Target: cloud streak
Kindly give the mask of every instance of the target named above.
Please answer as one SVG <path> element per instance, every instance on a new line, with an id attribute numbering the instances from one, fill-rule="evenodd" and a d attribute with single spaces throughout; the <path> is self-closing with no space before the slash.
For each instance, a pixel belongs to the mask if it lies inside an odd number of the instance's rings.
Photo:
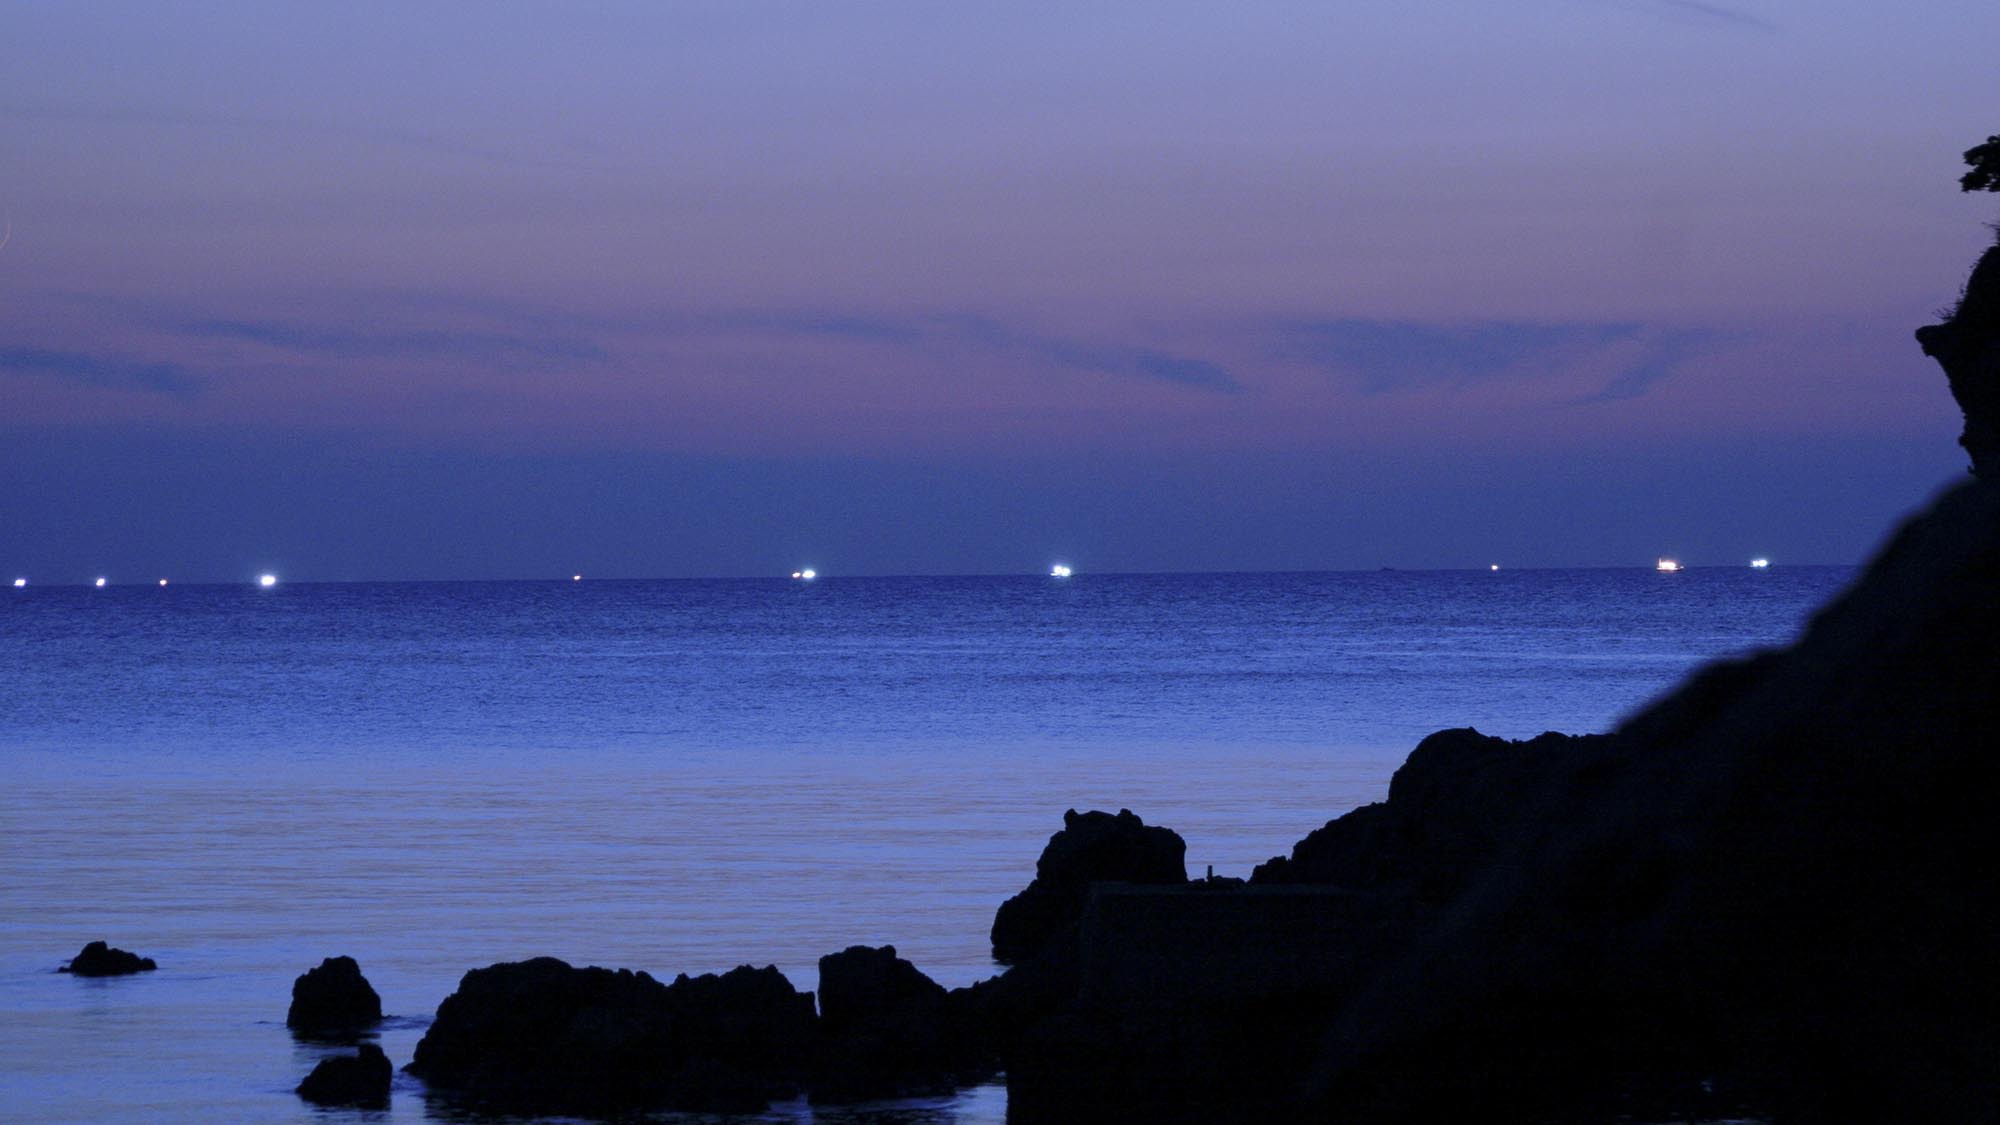
<path id="1" fill-rule="evenodd" d="M 202 390 L 202 379 L 177 364 L 136 360 L 118 356 L 34 348 L 0 348 L 0 372 L 50 377 L 93 388 L 160 395 L 185 400 L 198 397 Z"/>
<path id="2" fill-rule="evenodd" d="M 1727 26 L 1769 34 L 1779 32 L 1780 26 L 1773 22 L 1746 10 L 1707 2 L 1703 0 L 1622 0 L 1617 6 L 1668 18 L 1678 17 L 1674 22 Z"/>
<path id="3" fill-rule="evenodd" d="M 1599 390 L 1568 400 L 1574 404 L 1614 402 L 1641 397 L 1672 376 L 1710 340 L 1710 334 L 1696 330 L 1660 330 L 1634 323 L 1570 323 L 1486 322 L 1467 325 L 1442 325 L 1408 321 L 1346 319 L 1285 325 L 1279 352 L 1353 383 L 1362 394 L 1372 396 L 1427 390 L 1462 391 L 1499 380 L 1604 378 Z"/>
<path id="4" fill-rule="evenodd" d="M 606 361 L 610 352 L 591 340 L 573 335 L 527 335 L 478 331 L 415 330 L 378 332 L 329 328 L 278 320 L 216 320 L 187 320 L 171 326 L 179 335 L 249 342 L 303 355 L 341 360 L 453 358 L 506 367 L 540 369 Z"/>

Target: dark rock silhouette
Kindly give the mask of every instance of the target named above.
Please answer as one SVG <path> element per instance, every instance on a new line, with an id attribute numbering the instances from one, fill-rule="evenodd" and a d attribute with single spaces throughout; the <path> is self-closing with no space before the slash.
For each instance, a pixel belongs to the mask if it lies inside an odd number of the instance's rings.
<path id="1" fill-rule="evenodd" d="M 1091 883 L 1113 881 L 1146 884 L 1185 884 L 1185 841 L 1169 829 L 1148 826 L 1128 809 L 1115 814 L 1069 810 L 1064 815 L 1064 828 L 1052 836 L 1038 860 L 1036 876 L 1023 891 L 1004 902 L 997 912 L 991 931 L 994 959 L 1003 964 L 1015 964 L 1037 958 L 1055 938 L 1071 939 Z"/>
<path id="2" fill-rule="evenodd" d="M 382 1013 L 379 996 L 362 974 L 356 961 L 349 956 L 325 958 L 320 965 L 295 979 L 286 1021 L 288 1027 L 304 1035 L 326 1037 L 352 1035 L 381 1021 Z"/>
<path id="3" fill-rule="evenodd" d="M 816 1104 L 942 1094 L 985 1073 L 984 1057 L 951 994 L 897 954 L 893 946 L 855 946 L 819 959 L 821 1044 L 809 1094 Z"/>
<path id="4" fill-rule="evenodd" d="M 1942 322 L 1916 330 L 1916 337 L 1925 354 L 1937 360 L 1947 375 L 1951 391 L 1962 412 L 1965 424 L 1959 441 L 1972 459 L 1971 473 L 1987 481 L 2000 480 L 2000 242 L 1986 250 L 1972 272 L 1960 302 Z"/>
<path id="5" fill-rule="evenodd" d="M 1507 741 L 1464 728 L 1437 732 L 1423 740 L 1393 776 L 1386 802 L 1363 807 L 1335 820 L 1300 841 L 1289 858 L 1277 857 L 1253 870 L 1251 885 L 1319 884 L 1405 893 L 1439 901 L 1457 893 L 1497 846 L 1521 831 L 1560 830 L 1576 802 L 1576 789 L 1585 786 L 1610 745 L 1606 736 L 1573 736 L 1550 732 L 1526 742 Z"/>
<path id="6" fill-rule="evenodd" d="M 1959 488 L 1900 531 L 1853 588 L 1821 612 L 1792 649 L 1711 666 L 1608 736 L 1507 742 L 1460 729 L 1429 737 L 1396 776 L 1388 802 L 1351 812 L 1302 841 L 1288 860 L 1265 865 L 1244 897 L 1323 881 L 1329 894 L 1361 893 L 1353 908 L 1408 920 L 1341 932 L 1324 953 L 1357 957 L 1355 972 L 1291 1003 L 1275 988 L 1168 1004 L 1107 994 L 1087 956 L 1077 992 L 1009 1046 L 1010 1101 L 1026 1120 L 1085 1120 L 1112 1110 L 1181 1121 L 1232 1112 L 1348 1121 L 1563 1120 L 1756 1112 L 1782 1120 L 2000 1120 L 2000 988 L 1981 967 L 2000 937 L 2000 903 L 1988 862 L 2000 852 L 2000 765 L 1986 741 L 2000 719 L 2000 488 L 1979 481 Z M 1128 945 L 1110 964 L 1144 960 L 1153 951 Z M 1108 934 L 1086 915 L 1085 947 Z"/>
<path id="7" fill-rule="evenodd" d="M 444 1002 L 406 1069 L 432 1085 L 492 1108 L 517 1112 L 601 1114 L 640 1109 L 740 1112 L 763 1110 L 773 1096 L 792 1096 L 804 1078 L 816 1034 L 812 994 L 797 992 L 775 968 L 740 967 L 720 976 L 681 977 L 665 986 L 644 972 L 573 967 L 552 957 L 469 971 Z"/>
<path id="8" fill-rule="evenodd" d="M 1388 800 L 1336 819 L 1257 871 L 1249 887 L 1215 896 L 1099 884 L 1086 899 L 1069 983 L 1029 972 L 1046 989 L 1002 1040 L 1012 1116 L 1022 1121 L 1271 1119 L 1358 1122 L 1647 1120 L 1752 1116 L 1781 1122 L 2000 1121 L 2000 977 L 1984 967 L 2000 940 L 2000 817 L 2000 759 L 1991 750 L 2000 719 L 2000 412 L 2000 247 L 1983 257 L 1957 310 L 1918 337 L 1952 377 L 1976 477 L 1900 528 L 1850 589 L 1820 612 L 1792 647 L 1707 667 L 1608 735 L 1509 742 L 1458 729 L 1426 738 L 1396 775 Z M 1186 963 L 1234 984 L 1185 988 L 1157 968 Z M 1020 989 L 1016 969 L 983 989 L 990 1009 Z"/>
<path id="9" fill-rule="evenodd" d="M 393 1073 L 392 1065 L 380 1047 L 374 1044 L 361 1044 L 356 1055 L 333 1056 L 321 1060 L 295 1090 L 299 1097 L 319 1105 L 382 1108 L 388 1104 Z"/>
<path id="10" fill-rule="evenodd" d="M 158 969 L 154 959 L 139 956 L 127 951 L 110 947 L 103 941 L 88 942 L 69 963 L 59 968 L 59 972 L 92 977 L 126 975 Z"/>

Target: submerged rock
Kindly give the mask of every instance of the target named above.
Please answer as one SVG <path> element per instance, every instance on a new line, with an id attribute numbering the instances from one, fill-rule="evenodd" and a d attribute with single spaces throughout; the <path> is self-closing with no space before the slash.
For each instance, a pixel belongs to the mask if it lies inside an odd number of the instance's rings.
<path id="1" fill-rule="evenodd" d="M 1064 828 L 1051 837 L 1037 863 L 1036 876 L 1024 890 L 1001 904 L 990 931 L 995 961 L 1015 965 L 1039 957 L 1053 940 L 1063 936 L 1072 941 L 1091 883 L 1113 881 L 1146 884 L 1185 884 L 1185 841 L 1170 829 L 1147 825 L 1128 809 L 1114 815 L 1097 810 L 1080 814 L 1071 809 L 1064 814 Z"/>
<path id="2" fill-rule="evenodd" d="M 942 1094 L 979 1075 L 983 1062 L 949 993 L 896 953 L 894 946 L 855 946 L 820 959 L 821 1044 L 810 1091 L 813 1102 L 829 1103 Z"/>
<path id="3" fill-rule="evenodd" d="M 575 967 L 547 957 L 472 970 L 442 1004 L 406 1070 L 427 1082 L 500 1110 L 533 1113 L 601 1113 L 643 1109 L 742 1112 L 764 1109 L 772 1097 L 794 1095 L 805 1074 L 816 1031 L 812 994 L 797 992 L 775 968 L 740 967 L 722 975 L 682 976 L 665 986 L 644 972 Z"/>
<path id="4" fill-rule="evenodd" d="M 374 1044 L 362 1044 L 355 1055 L 332 1056 L 321 1060 L 296 1089 L 297 1095 L 307 1101 L 326 1106 L 355 1106 L 365 1108 L 379 1108 L 388 1105 L 394 1068 L 381 1048 Z"/>
<path id="5" fill-rule="evenodd" d="M 123 975 L 156 970 L 157 966 L 153 959 L 139 956 L 127 951 L 110 947 L 103 941 L 94 941 L 89 943 L 67 964 L 59 968 L 59 972 L 92 977 Z"/>
<path id="6" fill-rule="evenodd" d="M 324 959 L 320 965 L 295 979 L 286 1021 L 289 1028 L 306 1035 L 332 1036 L 353 1034 L 379 1022 L 383 1016 L 379 996 L 365 978 L 353 957 L 339 956 Z"/>

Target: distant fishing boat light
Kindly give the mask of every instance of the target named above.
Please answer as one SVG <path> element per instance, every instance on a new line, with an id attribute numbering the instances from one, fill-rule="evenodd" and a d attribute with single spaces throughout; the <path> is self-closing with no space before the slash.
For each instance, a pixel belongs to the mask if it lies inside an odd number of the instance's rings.
<path id="1" fill-rule="evenodd" d="M 573 582 L 581 582 L 582 574 L 573 574 L 572 579 Z"/>
<path id="2" fill-rule="evenodd" d="M 791 577 L 796 580 L 809 581 L 816 579 L 817 575 L 816 570 L 809 568 L 805 568 L 800 570 L 792 572 Z"/>
<path id="3" fill-rule="evenodd" d="M 265 588 L 273 587 L 277 584 L 278 580 L 275 575 L 266 573 L 259 576 L 258 581 L 259 586 Z"/>
<path id="4" fill-rule="evenodd" d="M 1770 566 L 1769 558 L 1759 557 L 1751 560 L 1749 565 L 1753 568 L 1758 569 L 1764 569 Z"/>
<path id="5" fill-rule="evenodd" d="M 94 586 L 101 589 L 107 585 L 107 579 L 104 577 L 97 577 L 94 582 Z"/>
<path id="6" fill-rule="evenodd" d="M 1656 563 L 1656 571 L 1664 573 L 1678 572 L 1683 569 L 1680 562 L 1671 558 L 1659 558 Z"/>
<path id="7" fill-rule="evenodd" d="M 158 585 L 161 587 L 166 587 L 168 584 L 168 579 L 164 578 L 158 579 Z"/>
<path id="8" fill-rule="evenodd" d="M 1499 571 L 1502 568 L 1497 564 L 1490 564 L 1489 570 L 1495 572 Z"/>
<path id="9" fill-rule="evenodd" d="M 27 586 L 27 581 L 25 577 L 17 577 L 13 582 L 13 586 L 16 588 L 23 588 Z"/>
<path id="10" fill-rule="evenodd" d="M 1050 576 L 1056 578 L 1067 578 L 1071 577 L 1073 572 L 1071 567 L 1065 564 L 1059 564 L 1052 565 L 1050 572 Z"/>

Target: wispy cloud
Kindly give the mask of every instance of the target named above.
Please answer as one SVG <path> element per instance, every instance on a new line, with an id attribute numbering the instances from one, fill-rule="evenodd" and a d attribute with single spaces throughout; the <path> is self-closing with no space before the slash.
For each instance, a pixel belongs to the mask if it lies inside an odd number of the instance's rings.
<path id="1" fill-rule="evenodd" d="M 288 138 L 304 135 L 340 139 L 371 145 L 406 149 L 450 158 L 517 167 L 568 170 L 632 171 L 634 166 L 608 164 L 519 152 L 466 142 L 441 134 L 409 129 L 368 125 L 357 125 L 295 117 L 270 117 L 126 107 L 15 102 L 0 104 L 0 119 L 83 125 L 138 126 L 216 130 L 231 132 L 280 134 Z"/>
<path id="2" fill-rule="evenodd" d="M 1710 338 L 1699 330 L 1660 330 L 1633 323 L 1595 323 L 1486 322 L 1467 325 L 1440 325 L 1417 322 L 1344 319 L 1285 325 L 1280 332 L 1280 352 L 1354 383 L 1363 394 L 1376 395 L 1422 390 L 1460 391 L 1499 379 L 1559 378 L 1569 383 L 1592 377 L 1606 380 L 1599 390 L 1569 400 L 1578 404 L 1616 401 L 1640 397 L 1668 378 Z"/>
<path id="3" fill-rule="evenodd" d="M 351 360 L 378 358 L 449 358 L 507 367 L 541 368 L 606 360 L 610 354 L 594 341 L 576 334 L 529 335 L 482 331 L 414 330 L 373 331 L 326 327 L 282 320 L 187 320 L 170 326 L 181 335 L 249 342 L 304 355 Z"/>
<path id="4" fill-rule="evenodd" d="M 1775 33 L 1781 29 L 1776 23 L 1745 9 L 1706 2 L 1706 0 L 1611 0 L 1619 7 L 1672 19 L 1677 22 L 1707 24 L 1713 26 L 1727 26 L 1766 33 Z"/>
<path id="5" fill-rule="evenodd" d="M 1681 365 L 1715 343 L 1712 333 L 1680 330 L 1640 334 L 1638 354 L 1623 364 L 1599 391 L 1570 400 L 1575 404 L 1582 405 L 1621 401 L 1641 397 L 1675 373 Z"/>
<path id="6" fill-rule="evenodd" d="M 136 360 L 120 356 L 30 348 L 0 348 L 0 371 L 51 377 L 95 388 L 156 394 L 188 400 L 200 395 L 203 381 L 180 365 Z"/>

